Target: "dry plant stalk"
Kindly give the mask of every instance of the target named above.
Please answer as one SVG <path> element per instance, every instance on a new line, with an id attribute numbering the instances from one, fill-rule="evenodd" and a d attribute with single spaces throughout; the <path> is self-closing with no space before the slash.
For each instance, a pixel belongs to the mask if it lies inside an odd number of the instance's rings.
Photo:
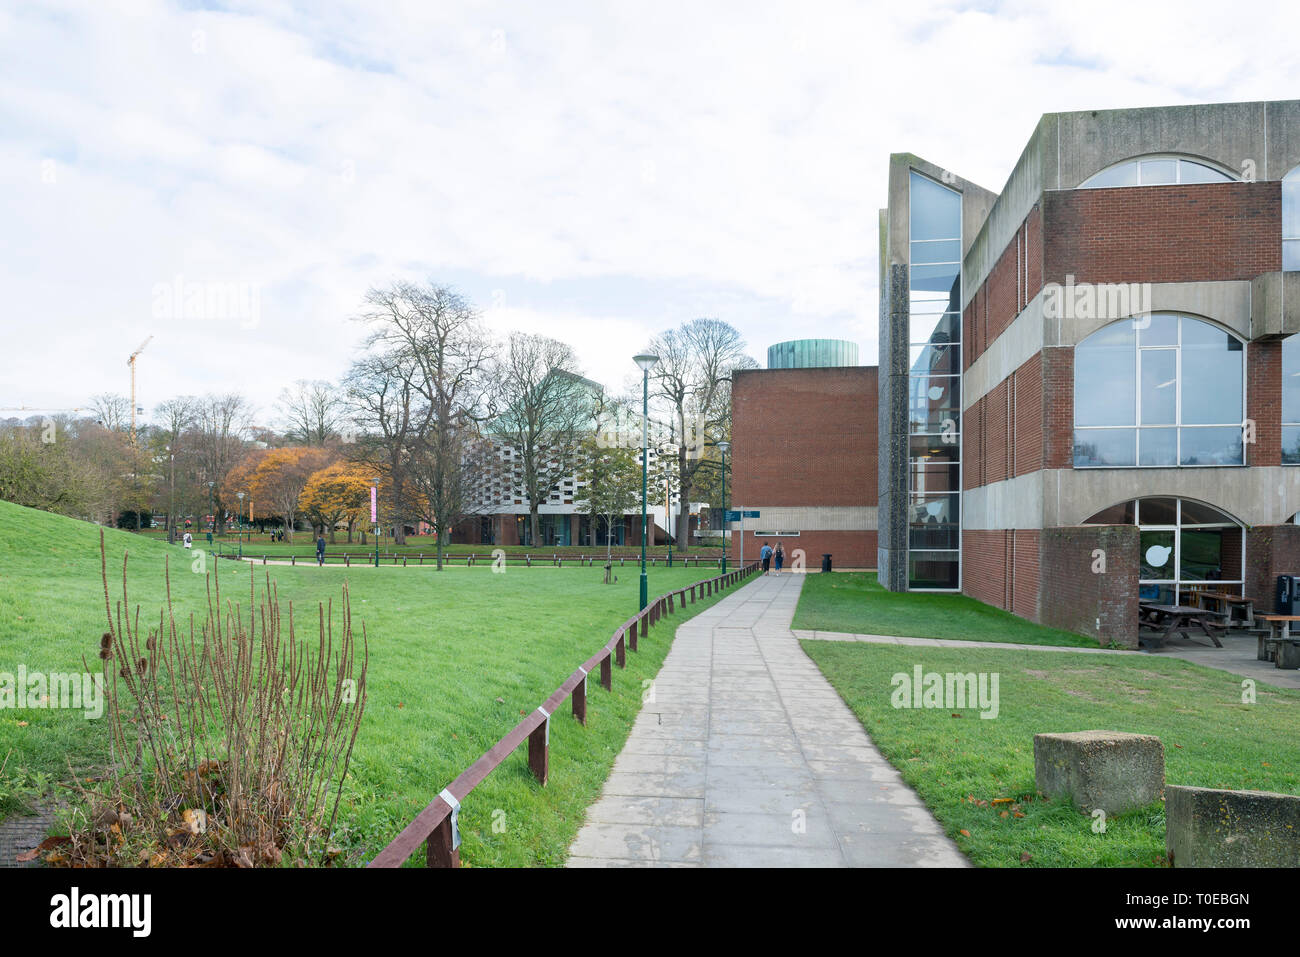
<path id="1" fill-rule="evenodd" d="M 260 594 L 251 564 L 248 607 L 221 598 L 220 575 L 207 576 L 207 617 L 178 624 L 172 603 L 169 567 L 165 569 L 166 597 L 156 628 L 141 629 L 139 608 L 132 614 L 128 591 L 127 554 L 123 556 L 121 601 L 110 602 L 105 546 L 101 531 L 101 568 L 108 625 L 100 647 L 110 739 L 110 770 L 96 791 L 81 789 L 84 806 L 73 813 L 72 851 L 60 854 L 68 863 L 115 866 L 150 865 L 258 866 L 322 860 L 336 821 L 343 784 L 365 707 L 368 646 L 363 623 L 360 649 L 354 639 L 347 585 L 343 584 L 338 632 L 331 602 L 320 606 L 315 641 L 299 636 L 291 601 L 285 619 L 269 571 Z"/>

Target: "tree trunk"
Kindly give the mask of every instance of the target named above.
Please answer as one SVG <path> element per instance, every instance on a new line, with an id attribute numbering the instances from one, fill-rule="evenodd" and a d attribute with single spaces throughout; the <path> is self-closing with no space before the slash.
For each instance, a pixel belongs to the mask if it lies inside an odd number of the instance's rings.
<path id="1" fill-rule="evenodd" d="M 443 570 L 444 556 L 444 538 L 442 530 L 439 528 L 435 529 L 437 557 L 436 562 L 436 569 L 439 571 Z"/>
<path id="2" fill-rule="evenodd" d="M 530 504 L 530 521 L 531 547 L 535 548 L 540 547 L 539 510 L 539 506 L 535 504 Z"/>
<path id="3" fill-rule="evenodd" d="M 329 542 L 331 545 L 336 544 L 336 523 L 332 522 L 329 525 Z"/>

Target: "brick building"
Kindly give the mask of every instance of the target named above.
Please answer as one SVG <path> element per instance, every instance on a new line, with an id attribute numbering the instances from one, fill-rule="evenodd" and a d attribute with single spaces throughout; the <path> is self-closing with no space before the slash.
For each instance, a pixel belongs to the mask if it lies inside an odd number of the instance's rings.
<path id="1" fill-rule="evenodd" d="M 853 486 L 860 506 L 876 505 L 876 564 L 882 584 L 893 590 L 958 590 L 1033 620 L 1134 646 L 1139 596 L 1169 599 L 1208 580 L 1264 600 L 1276 575 L 1300 570 L 1300 250 L 1300 100 L 1053 114 L 1042 117 L 1000 194 L 912 154 L 891 156 L 887 209 L 880 211 L 880 367 L 751 373 L 738 376 L 735 397 L 736 499 L 764 494 L 765 468 L 743 477 L 747 442 L 761 443 L 766 421 L 794 436 L 792 418 L 774 410 L 780 398 L 806 410 L 786 457 L 764 464 L 786 475 L 812 461 L 835 493 L 798 483 L 809 509 Z M 846 450 L 820 432 L 851 424 L 871 432 Z M 875 486 L 841 473 L 873 458 L 879 463 Z M 878 388 L 839 408 L 847 378 Z"/>

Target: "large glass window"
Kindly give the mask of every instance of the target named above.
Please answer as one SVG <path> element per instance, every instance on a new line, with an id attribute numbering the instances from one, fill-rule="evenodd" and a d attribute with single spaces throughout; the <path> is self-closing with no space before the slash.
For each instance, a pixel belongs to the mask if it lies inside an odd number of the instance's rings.
<path id="1" fill-rule="evenodd" d="M 1236 177 L 1203 162 L 1172 156 L 1152 156 L 1128 160 L 1098 172 L 1081 184 L 1079 188 L 1111 188 L 1115 187 L 1224 182 L 1236 181 Z"/>
<path id="2" fill-rule="evenodd" d="M 1209 322 L 1186 316 L 1160 314 L 1115 322 L 1095 332 L 1075 348 L 1074 417 L 1074 467 L 1157 467 L 1243 465 L 1244 461 L 1242 426 L 1244 417 L 1244 350 L 1242 340 Z"/>
<path id="3" fill-rule="evenodd" d="M 1300 166 L 1289 172 L 1282 180 L 1282 201 L 1283 271 L 1300 271 Z"/>
<path id="4" fill-rule="evenodd" d="M 1281 401 L 1282 443 L 1282 464 L 1300 464 L 1300 335 L 1291 335 L 1282 341 Z"/>
<path id="5" fill-rule="evenodd" d="M 961 286 L 961 195 L 955 191 L 914 171 L 910 175 L 909 350 L 909 507 L 908 511 L 909 589 L 955 589 L 960 587 L 960 538 Z"/>
<path id="6" fill-rule="evenodd" d="M 1105 509 L 1086 520 L 1084 524 L 1135 524 L 1139 526 L 1140 545 L 1139 598 L 1170 604 L 1182 603 L 1191 589 L 1214 583 L 1214 587 L 1240 594 L 1244 584 L 1244 527 L 1225 512 L 1201 502 L 1174 498 L 1143 498 Z"/>

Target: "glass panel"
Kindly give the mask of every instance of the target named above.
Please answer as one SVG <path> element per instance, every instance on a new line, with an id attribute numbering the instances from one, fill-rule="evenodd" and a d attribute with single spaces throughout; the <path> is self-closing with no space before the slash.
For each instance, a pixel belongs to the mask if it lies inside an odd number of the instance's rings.
<path id="1" fill-rule="evenodd" d="M 1283 243 L 1283 271 L 1300 271 L 1300 240 L 1288 240 Z"/>
<path id="2" fill-rule="evenodd" d="M 1207 165 L 1186 160 L 1180 160 L 1180 182 L 1188 183 L 1232 182 L 1233 178 Z"/>
<path id="3" fill-rule="evenodd" d="M 1129 466 L 1135 465 L 1136 449 L 1136 428 L 1121 429 L 1098 429 L 1076 430 L 1074 438 L 1074 467 Z"/>
<path id="4" fill-rule="evenodd" d="M 911 267 L 910 281 L 911 297 L 913 301 L 924 298 L 942 300 L 947 300 L 951 298 L 954 288 L 960 277 L 960 264 L 940 264 L 938 265 L 915 265 Z M 923 296 L 922 292 L 931 294 Z"/>
<path id="5" fill-rule="evenodd" d="M 1129 162 L 1098 173 L 1081 184 L 1082 188 L 1103 188 L 1125 186 L 1135 186 L 1139 184 L 1138 173 L 1138 164 L 1134 162 Z"/>
<path id="6" fill-rule="evenodd" d="M 912 460 L 909 464 L 909 486 L 912 492 L 921 494 L 950 492 L 959 490 L 960 482 L 959 467 L 955 464 L 938 464 L 930 463 L 925 460 Z"/>
<path id="7" fill-rule="evenodd" d="M 1171 349 L 1144 349 L 1139 352 L 1141 383 L 1141 424 L 1176 424 L 1176 359 L 1176 352 Z"/>
<path id="8" fill-rule="evenodd" d="M 960 375 L 960 346 L 954 345 L 920 346 L 915 345 L 910 347 L 910 374 L 915 375 Z"/>
<path id="9" fill-rule="evenodd" d="M 935 435 L 914 436 L 909 437 L 909 456 L 914 462 L 927 461 L 934 464 L 943 463 L 957 463 L 959 459 L 959 446 L 956 435 L 947 436 Z M 952 441 L 944 442 L 945 437 Z"/>
<path id="10" fill-rule="evenodd" d="M 1173 498 L 1148 498 L 1138 501 L 1137 520 L 1143 525 L 1174 525 L 1177 521 L 1177 500 Z"/>
<path id="11" fill-rule="evenodd" d="M 1223 543 L 1224 531 L 1216 529 L 1182 529 L 1181 533 L 1180 548 L 1180 571 L 1181 579 L 1194 581 L 1221 580 L 1223 576 Z M 1229 534 L 1240 534 L 1234 531 Z"/>
<path id="12" fill-rule="evenodd" d="M 1175 569 L 1176 565 L 1174 551 L 1176 531 L 1172 529 L 1164 530 L 1141 529 L 1140 534 L 1140 580 L 1172 581 L 1176 579 Z"/>
<path id="13" fill-rule="evenodd" d="M 1283 229 L 1282 234 L 1284 239 L 1293 239 L 1300 238 L 1300 166 L 1287 174 L 1282 180 L 1282 219 Z"/>
<path id="14" fill-rule="evenodd" d="M 1177 178 L 1177 161 L 1171 159 L 1141 161 L 1141 185 L 1161 185 L 1175 183 Z"/>
<path id="15" fill-rule="evenodd" d="M 1207 424 L 1242 423 L 1242 343 L 1222 330 L 1202 321 L 1185 318 L 1182 322 L 1182 424 Z"/>
<path id="16" fill-rule="evenodd" d="M 1135 518 L 1135 504 L 1132 500 L 1102 510 L 1086 520 L 1083 524 L 1118 525 L 1134 524 Z"/>
<path id="17" fill-rule="evenodd" d="M 960 528 L 957 524 L 909 525 L 909 548 L 914 550 L 919 549 L 932 549 L 957 550 L 960 545 Z"/>
<path id="18" fill-rule="evenodd" d="M 910 243 L 910 255 L 912 264 L 941 263 L 959 263 L 961 259 L 960 240 L 948 240 Z"/>
<path id="19" fill-rule="evenodd" d="M 1160 604 L 1171 605 L 1176 603 L 1175 585 L 1169 584 L 1141 583 L 1139 587 L 1139 600 L 1150 601 Z"/>
<path id="20" fill-rule="evenodd" d="M 909 587 L 924 589 L 954 589 L 958 587 L 958 563 L 956 554 L 949 552 L 910 552 L 909 557 Z"/>
<path id="21" fill-rule="evenodd" d="M 961 321 L 959 312 L 913 311 L 909 321 L 909 341 L 914 344 L 925 344 L 933 342 L 959 342 L 961 338 Z"/>
<path id="22" fill-rule="evenodd" d="M 910 240 L 960 239 L 961 203 L 959 194 L 913 171 L 910 175 Z"/>
<path id="23" fill-rule="evenodd" d="M 1173 428 L 1148 429 L 1139 429 L 1139 450 L 1138 465 L 1149 467 L 1176 466 L 1178 462 L 1177 439 L 1177 430 Z"/>
<path id="24" fill-rule="evenodd" d="M 909 431 L 914 434 L 923 433 L 951 434 L 955 440 L 960 431 L 960 413 L 958 409 L 935 405 L 924 397 L 912 396 L 912 403 L 909 407 Z"/>
<path id="25" fill-rule="evenodd" d="M 1136 404 L 1135 331 L 1131 322 L 1117 322 L 1095 333 L 1075 349 L 1075 425 L 1080 426 L 1113 425 L 1135 425 Z"/>
<path id="26" fill-rule="evenodd" d="M 960 496 L 956 493 L 938 493 L 940 494 L 910 495 L 909 525 L 938 525 L 953 524 L 957 520 Z"/>
<path id="27" fill-rule="evenodd" d="M 1209 524 L 1217 523 L 1235 524 L 1231 517 L 1217 508 L 1206 504 L 1184 499 L 1182 503 L 1182 511 L 1181 524 L 1186 525 Z"/>
<path id="28" fill-rule="evenodd" d="M 1138 329 L 1139 341 L 1140 346 L 1176 346 L 1178 341 L 1178 316 L 1163 314 L 1156 314 L 1135 321 L 1135 325 Z"/>
<path id="29" fill-rule="evenodd" d="M 1300 426 L 1283 426 L 1282 431 L 1282 463 L 1287 464 L 1300 464 Z"/>
<path id="30" fill-rule="evenodd" d="M 1180 465 L 1243 465 L 1242 431 L 1240 426 L 1204 428 L 1180 428 Z"/>

